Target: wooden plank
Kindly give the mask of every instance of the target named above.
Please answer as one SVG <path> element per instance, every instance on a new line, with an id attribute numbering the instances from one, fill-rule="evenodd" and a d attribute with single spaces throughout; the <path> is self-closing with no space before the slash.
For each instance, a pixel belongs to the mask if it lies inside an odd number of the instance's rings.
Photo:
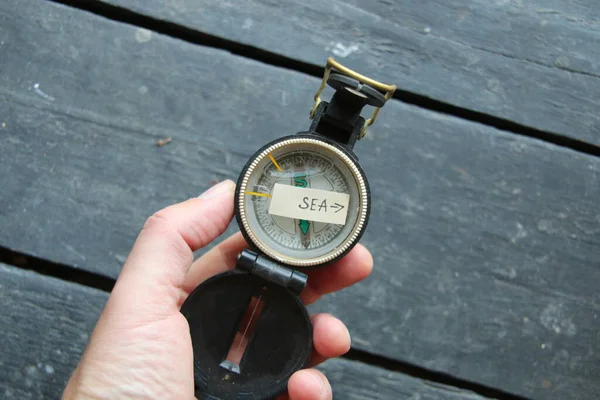
<path id="1" fill-rule="evenodd" d="M 86 345 L 91 332 L 107 298 L 107 293 L 76 284 L 47 277 L 0 264 L 0 306 L 3 311 L 0 315 L 1 337 L 4 351 L 0 354 L 0 395 L 4 400 L 43 399 L 55 399 L 59 398 Z M 338 359 L 329 361 L 319 368 L 329 377 L 337 398 L 352 399 L 382 399 L 409 398 L 417 399 L 482 400 L 482 397 L 469 392 L 439 385 L 433 386 L 427 382 L 401 374 L 349 360 Z"/>
<path id="2" fill-rule="evenodd" d="M 332 385 L 334 399 L 362 400 L 380 399 L 435 400 L 440 399 L 465 400 L 481 400 L 485 398 L 471 392 L 448 386 L 417 379 L 359 362 L 342 359 L 328 360 L 320 369 L 326 374 Z"/>
<path id="3" fill-rule="evenodd" d="M 533 140 L 506 134 L 486 127 L 392 102 L 357 150 L 371 182 L 374 202 L 372 219 L 363 241 L 374 253 L 376 270 L 367 282 L 325 299 L 317 308 L 333 312 L 347 321 L 355 338 L 354 347 L 530 397 L 586 398 L 599 391 L 598 290 L 600 245 L 598 159 Z M 0 15 L 8 16 L 0 26 L 0 39 L 8 56 L 1 59 L 0 113 L 2 117 L 0 217 L 0 244 L 30 254 L 115 277 L 132 242 L 146 217 L 158 208 L 198 194 L 213 179 L 234 178 L 258 145 L 308 126 L 305 113 L 318 80 L 220 52 L 180 42 L 49 3 L 30 1 L 12 1 L 0 5 Z M 172 135 L 172 143 L 157 149 L 155 140 Z"/>
<path id="4" fill-rule="evenodd" d="M 514 121 L 524 125 L 600 145 L 600 117 L 597 111 L 600 106 L 600 54 L 597 4 L 593 0 L 573 2 L 539 0 L 531 2 L 438 0 L 425 2 L 379 0 L 285 1 L 257 0 L 240 6 L 236 2 L 185 0 L 176 1 L 154 0 L 102 0 L 105 2 L 221 37 L 320 66 L 331 53 L 352 67 L 382 80 L 396 83 L 400 88 L 458 106 Z"/>
<path id="5" fill-rule="evenodd" d="M 55 399 L 59 398 L 87 343 L 90 334 L 107 298 L 107 294 L 93 289 L 0 264 L 0 327 L 0 338 L 4 348 L 0 355 L 0 397 L 6 400 L 19 399 Z"/>

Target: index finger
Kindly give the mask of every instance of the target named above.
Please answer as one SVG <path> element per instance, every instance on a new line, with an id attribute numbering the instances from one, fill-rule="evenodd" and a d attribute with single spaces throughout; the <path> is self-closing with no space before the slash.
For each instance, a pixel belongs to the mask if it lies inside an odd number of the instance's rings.
<path id="1" fill-rule="evenodd" d="M 316 301 L 323 295 L 337 291 L 361 281 L 370 275 L 373 267 L 373 259 L 368 249 L 361 244 L 357 244 L 350 252 L 341 259 L 329 265 L 322 268 L 318 268 L 308 271 L 309 278 L 307 286 L 302 294 L 302 298 L 305 304 L 310 304 Z"/>
<path id="2" fill-rule="evenodd" d="M 301 297 L 305 304 L 311 304 L 324 294 L 331 293 L 352 285 L 364 279 L 371 273 L 373 265 L 373 259 L 369 251 L 363 245 L 358 244 L 343 258 L 329 265 L 309 270 L 300 270 L 309 276 L 307 287 L 303 291 Z M 185 294 L 179 303 L 183 303 L 186 297 L 194 288 L 213 275 L 235 268 L 238 253 L 249 247 L 239 231 L 212 249 L 193 263 L 183 286 Z"/>

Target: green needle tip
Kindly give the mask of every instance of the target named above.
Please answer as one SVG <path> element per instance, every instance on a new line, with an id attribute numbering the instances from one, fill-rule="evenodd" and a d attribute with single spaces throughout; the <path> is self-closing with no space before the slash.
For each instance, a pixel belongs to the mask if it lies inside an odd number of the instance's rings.
<path id="1" fill-rule="evenodd" d="M 308 232 L 310 224 L 310 222 L 306 220 L 300 220 L 299 225 L 300 229 L 305 236 Z"/>

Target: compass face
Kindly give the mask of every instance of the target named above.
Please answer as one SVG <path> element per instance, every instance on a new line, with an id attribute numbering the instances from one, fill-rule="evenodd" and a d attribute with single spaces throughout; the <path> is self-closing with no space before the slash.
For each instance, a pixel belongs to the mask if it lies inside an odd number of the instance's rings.
<path id="1" fill-rule="evenodd" d="M 246 235 L 259 249 L 272 258 L 287 264 L 297 266 L 314 266 L 334 260 L 350 249 L 357 241 L 365 226 L 368 213 L 368 189 L 365 177 L 356 163 L 345 152 L 334 146 L 318 139 L 292 136 L 272 143 L 256 154 L 243 172 L 238 187 L 237 206 L 239 222 Z"/>

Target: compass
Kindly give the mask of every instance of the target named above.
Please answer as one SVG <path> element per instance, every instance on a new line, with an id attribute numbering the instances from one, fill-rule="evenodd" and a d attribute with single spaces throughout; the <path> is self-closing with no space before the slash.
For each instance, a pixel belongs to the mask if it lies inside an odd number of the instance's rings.
<path id="1" fill-rule="evenodd" d="M 240 173 L 235 194 L 236 220 L 250 248 L 240 253 L 235 271 L 218 275 L 199 285 L 186 300 L 180 312 L 188 319 L 194 352 L 194 366 L 197 397 L 212 399 L 260 399 L 272 397 L 285 390 L 288 378 L 296 371 L 306 366 L 312 352 L 312 328 L 308 314 L 299 297 L 308 280 L 307 269 L 322 267 L 342 257 L 357 244 L 367 225 L 371 204 L 368 181 L 353 150 L 357 142 L 365 135 L 367 127 L 374 122 L 380 109 L 396 90 L 395 86 L 382 84 L 347 68 L 330 58 L 326 65 L 323 80 L 314 98 L 315 102 L 310 114 L 312 122 L 308 130 L 280 138 L 264 145 L 251 157 Z M 327 84 L 335 91 L 330 101 L 323 101 L 320 96 Z M 375 107 L 372 116 L 365 120 L 360 113 L 365 106 Z"/>
<path id="2" fill-rule="evenodd" d="M 370 204 L 368 182 L 358 163 L 341 147 L 312 135 L 296 135 L 283 138 L 269 144 L 259 151 L 242 173 L 237 189 L 236 206 L 238 221 L 248 241 L 263 253 L 271 258 L 288 265 L 303 267 L 319 265 L 335 260 L 347 252 L 357 241 L 366 226 Z"/>

